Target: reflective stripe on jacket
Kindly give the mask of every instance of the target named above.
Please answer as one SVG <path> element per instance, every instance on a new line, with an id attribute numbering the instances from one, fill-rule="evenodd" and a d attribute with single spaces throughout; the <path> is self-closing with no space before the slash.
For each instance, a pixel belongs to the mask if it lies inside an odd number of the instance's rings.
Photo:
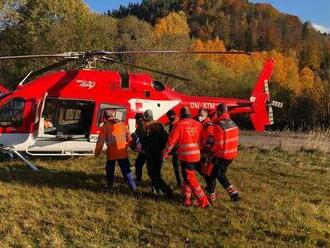
<path id="1" fill-rule="evenodd" d="M 181 161 L 190 162 L 196 162 L 200 161 L 200 144 L 201 138 L 202 124 L 190 118 L 186 118 L 178 121 L 175 125 L 173 129 L 170 134 L 167 144 L 163 152 L 163 157 L 167 157 L 169 152 L 174 148 L 177 143 L 178 145 L 178 156 Z"/>
<path id="2" fill-rule="evenodd" d="M 105 142 L 107 146 L 107 152 L 106 152 L 108 160 L 114 160 L 123 159 L 128 157 L 128 145 L 131 139 L 130 134 L 128 129 L 123 122 L 117 121 L 119 122 L 113 121 L 115 122 L 106 121 L 104 125 L 101 129 L 97 142 L 95 150 L 95 155 L 98 156 L 101 152 Z"/>
<path id="3" fill-rule="evenodd" d="M 215 122 L 214 129 L 214 144 L 212 148 L 215 157 L 216 157 L 228 160 L 232 160 L 236 158 L 238 154 L 239 129 L 235 123 L 231 120 L 229 114 L 224 114 L 218 118 Z"/>

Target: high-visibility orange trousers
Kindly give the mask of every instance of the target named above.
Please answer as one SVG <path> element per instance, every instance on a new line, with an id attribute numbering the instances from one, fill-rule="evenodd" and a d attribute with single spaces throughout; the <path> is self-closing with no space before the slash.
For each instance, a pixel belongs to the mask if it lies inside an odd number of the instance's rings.
<path id="1" fill-rule="evenodd" d="M 195 169 L 198 165 L 198 163 L 188 163 L 184 161 L 181 161 L 182 171 L 184 182 L 181 191 L 184 198 L 185 205 L 187 205 L 187 206 L 191 205 L 191 201 L 192 193 L 196 198 L 198 202 L 198 205 L 202 208 L 206 208 L 209 204 L 209 202 L 205 194 L 198 181 L 195 173 Z"/>

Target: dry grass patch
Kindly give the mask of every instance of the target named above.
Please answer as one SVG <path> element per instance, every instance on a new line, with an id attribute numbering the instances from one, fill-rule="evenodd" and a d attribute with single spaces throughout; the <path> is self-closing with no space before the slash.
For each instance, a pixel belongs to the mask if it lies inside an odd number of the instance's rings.
<path id="1" fill-rule="evenodd" d="M 305 141 L 305 146 L 307 150 L 322 150 L 325 152 L 329 152 L 330 154 L 330 129 L 322 130 L 324 129 L 320 129 L 318 130 L 310 131 L 307 135 L 307 137 Z"/>
<path id="2" fill-rule="evenodd" d="M 43 169 L 37 174 L 26 169 L 18 162 L 2 163 L 0 170 L 0 247 L 329 247 L 330 233 L 330 155 L 318 152 L 296 153 L 244 149 L 229 171 L 229 175 L 242 193 L 243 201 L 238 204 L 231 203 L 219 185 L 218 190 L 221 196 L 216 205 L 206 210 L 182 207 L 178 202 L 178 189 L 174 199 L 170 201 L 153 198 L 147 185 L 146 172 L 144 176 L 145 183 L 139 187 L 139 195 L 133 195 L 118 176 L 116 190 L 112 193 L 103 192 L 104 174 L 103 167 L 104 161 L 100 159 L 84 158 L 65 160 L 40 160 L 34 161 Z M 171 166 L 167 164 L 165 168 L 165 177 L 174 186 L 175 181 Z"/>

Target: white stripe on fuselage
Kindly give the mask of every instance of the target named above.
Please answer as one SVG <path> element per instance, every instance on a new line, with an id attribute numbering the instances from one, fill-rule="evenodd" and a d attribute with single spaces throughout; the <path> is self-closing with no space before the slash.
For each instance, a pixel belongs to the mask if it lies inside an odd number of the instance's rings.
<path id="1" fill-rule="evenodd" d="M 143 112 L 149 109 L 152 110 L 153 114 L 155 120 L 157 120 L 163 116 L 170 110 L 176 106 L 182 101 L 180 100 L 159 100 L 139 99 L 133 98 L 128 101 L 130 103 L 131 109 L 132 110 L 136 112 Z M 135 132 L 135 119 L 129 119 L 129 127 L 131 132 Z"/>

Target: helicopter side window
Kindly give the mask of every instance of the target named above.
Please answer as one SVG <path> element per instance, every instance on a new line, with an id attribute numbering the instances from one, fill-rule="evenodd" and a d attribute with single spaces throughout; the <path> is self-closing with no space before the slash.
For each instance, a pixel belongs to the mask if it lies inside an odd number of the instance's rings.
<path id="1" fill-rule="evenodd" d="M 15 98 L 13 99 L 12 99 L 3 106 L 0 110 L 0 126 L 7 126 L 18 127 L 22 124 L 23 120 L 23 113 L 25 104 L 25 100 L 22 98 Z"/>
<path id="2" fill-rule="evenodd" d="M 81 114 L 81 109 L 77 109 L 72 108 L 68 109 L 65 109 L 64 112 L 64 121 L 79 121 Z"/>
<path id="3" fill-rule="evenodd" d="M 152 84 L 152 86 L 155 90 L 160 92 L 165 90 L 165 87 L 163 83 L 159 81 L 153 81 Z"/>
<path id="4" fill-rule="evenodd" d="M 98 125 L 99 127 L 103 125 L 104 121 L 104 116 L 105 110 L 113 110 L 115 113 L 115 118 L 121 121 L 125 121 L 126 117 L 126 109 L 122 107 L 117 105 L 105 104 L 101 104 L 100 107 L 100 109 L 98 117 Z"/>
<path id="5" fill-rule="evenodd" d="M 130 84 L 129 79 L 129 74 L 127 73 L 121 73 L 121 88 L 123 88 L 128 89 Z"/>

